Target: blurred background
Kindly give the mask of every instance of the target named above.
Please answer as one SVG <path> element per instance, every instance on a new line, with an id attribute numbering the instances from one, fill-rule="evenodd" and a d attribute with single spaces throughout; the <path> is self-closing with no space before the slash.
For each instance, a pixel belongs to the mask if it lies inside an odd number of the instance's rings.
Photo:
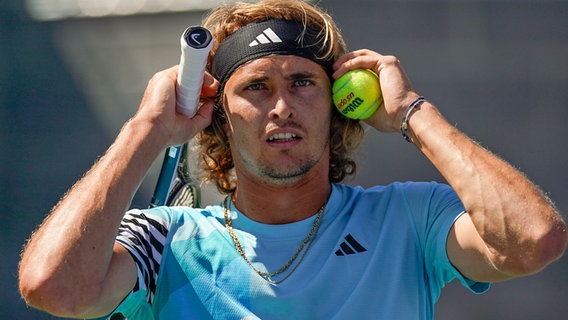
<path id="1" fill-rule="evenodd" d="M 179 62 L 179 37 L 186 26 L 199 24 L 207 8 L 221 1 L 143 0 L 3 0 L 0 5 L 0 202 L 4 206 L 0 228 L 0 256 L 4 261 L 0 267 L 0 319 L 56 319 L 46 314 L 26 307 L 17 290 L 17 264 L 22 244 L 64 193 L 110 145 L 122 125 L 136 110 L 148 80 L 154 73 Z M 434 0 L 362 1 L 329 0 L 317 2 L 334 16 L 352 50 L 366 48 L 398 56 L 415 87 L 438 106 L 446 117 L 460 129 L 523 171 L 547 192 L 563 213 L 568 212 L 568 27 L 568 2 L 549 0 Z M 568 257 L 564 257 L 538 275 L 495 285 L 487 294 L 477 296 L 453 282 L 444 289 L 436 310 L 436 319 L 565 319 L 568 312 Z M 367 186 L 390 183 L 395 180 L 443 180 L 428 162 L 398 135 L 385 135 L 370 131 L 358 156 L 360 163 L 358 175 L 347 183 Z M 161 161 L 160 156 L 134 200 L 132 207 L 147 207 Z M 204 185 L 204 205 L 218 201 L 218 196 Z"/>

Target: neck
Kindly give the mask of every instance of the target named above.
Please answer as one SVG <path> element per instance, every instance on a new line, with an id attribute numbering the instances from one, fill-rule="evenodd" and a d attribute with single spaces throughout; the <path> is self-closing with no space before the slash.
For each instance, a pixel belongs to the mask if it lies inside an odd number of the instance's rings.
<path id="1" fill-rule="evenodd" d="M 239 179 L 238 186 L 233 197 L 234 204 L 241 212 L 251 219 L 262 223 L 271 224 L 282 224 L 296 222 L 307 218 L 317 213 L 318 211 L 327 201 L 331 192 L 331 185 L 326 173 L 325 177 L 321 175 L 317 177 L 305 177 L 294 183 L 286 185 L 271 185 L 245 179 Z"/>

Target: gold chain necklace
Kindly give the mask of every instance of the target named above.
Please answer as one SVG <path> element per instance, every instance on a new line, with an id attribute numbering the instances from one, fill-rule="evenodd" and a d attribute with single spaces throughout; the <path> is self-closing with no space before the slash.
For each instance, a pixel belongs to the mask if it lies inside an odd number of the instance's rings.
<path id="1" fill-rule="evenodd" d="M 320 228 L 325 210 L 326 204 L 325 204 L 318 210 L 317 215 L 310 231 L 290 260 L 282 267 L 278 271 L 272 272 L 264 272 L 257 269 L 248 259 L 232 227 L 232 220 L 228 213 L 228 206 L 229 196 L 227 196 L 223 203 L 223 209 L 225 225 L 234 243 L 237 250 L 241 256 L 254 271 L 269 283 L 274 284 L 279 284 L 288 278 L 296 269 L 302 261 L 312 244 Z M 276 281 L 271 278 L 282 273 L 288 269 L 294 262 L 302 251 L 303 252 L 298 261 L 290 271 L 281 280 Z"/>

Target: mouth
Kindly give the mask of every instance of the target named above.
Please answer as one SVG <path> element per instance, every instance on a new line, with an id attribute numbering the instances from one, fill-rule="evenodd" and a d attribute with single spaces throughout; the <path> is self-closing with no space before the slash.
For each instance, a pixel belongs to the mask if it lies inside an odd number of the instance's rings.
<path id="1" fill-rule="evenodd" d="M 279 142 L 281 143 L 295 141 L 301 139 L 301 138 L 292 133 L 278 133 L 271 136 L 266 140 L 269 142 Z"/>

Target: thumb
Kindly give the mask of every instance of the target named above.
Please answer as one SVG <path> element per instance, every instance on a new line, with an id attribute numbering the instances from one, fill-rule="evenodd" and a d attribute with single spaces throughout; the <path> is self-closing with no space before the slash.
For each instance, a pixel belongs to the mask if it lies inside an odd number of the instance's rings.
<path id="1" fill-rule="evenodd" d="M 184 117 L 183 127 L 189 129 L 188 136 L 192 137 L 196 135 L 196 134 L 204 129 L 211 124 L 214 106 L 214 101 L 207 101 L 202 104 L 199 108 L 197 112 L 192 118 Z"/>

